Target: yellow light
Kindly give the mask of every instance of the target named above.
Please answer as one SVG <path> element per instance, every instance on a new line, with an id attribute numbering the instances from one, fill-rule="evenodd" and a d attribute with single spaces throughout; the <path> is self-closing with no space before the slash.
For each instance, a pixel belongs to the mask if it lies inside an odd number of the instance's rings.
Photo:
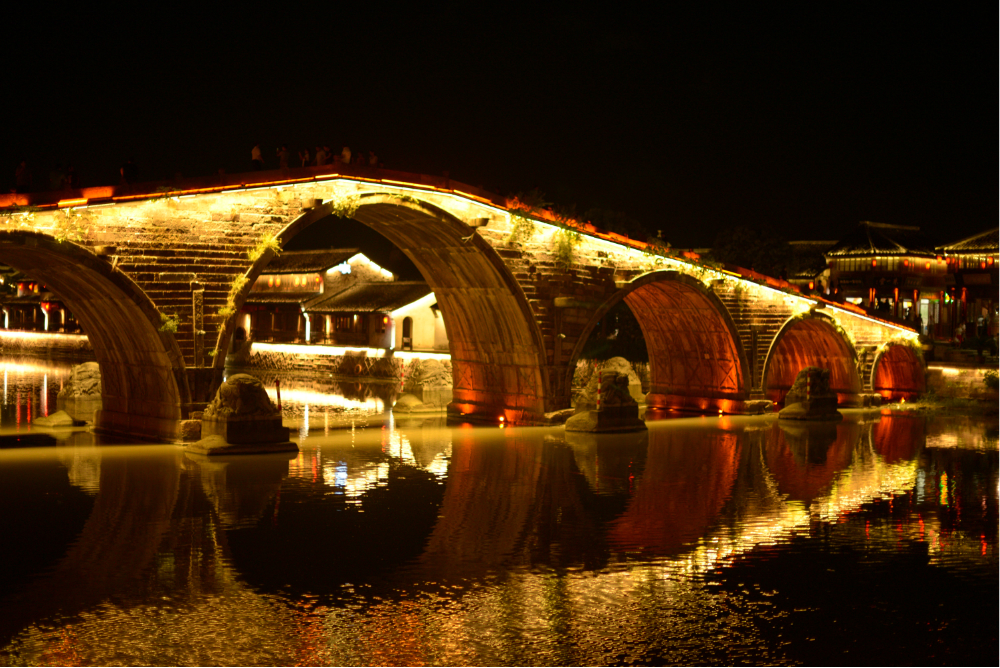
<path id="1" fill-rule="evenodd" d="M 82 206 L 87 204 L 88 200 L 87 198 L 78 198 L 72 199 L 59 200 L 58 205 L 57 203 L 58 208 L 62 208 L 78 206 Z"/>

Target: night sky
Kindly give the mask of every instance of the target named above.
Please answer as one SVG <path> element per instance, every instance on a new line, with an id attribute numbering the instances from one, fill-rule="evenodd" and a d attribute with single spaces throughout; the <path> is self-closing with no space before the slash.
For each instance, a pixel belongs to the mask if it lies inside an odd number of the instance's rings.
<path id="1" fill-rule="evenodd" d="M 120 164 L 134 155 L 144 180 L 248 170 L 251 146 L 259 141 L 271 166 L 279 143 L 297 149 L 323 144 L 377 153 L 387 168 L 440 175 L 507 195 L 536 188 L 562 207 L 619 210 L 679 246 L 708 246 L 722 227 L 770 226 L 793 239 L 835 239 L 863 219 L 920 226 L 939 242 L 953 241 L 997 225 L 997 127 L 996 6 L 958 6 L 865 8 L 854 13 L 836 8 L 699 7 L 643 13 L 609 10 L 482 9 L 421 3 L 417 8 L 327 2 L 326 7 L 227 5 L 224 11 L 205 4 L 191 10 L 165 4 L 152 16 L 146 7 L 113 13 L 55 13 L 5 31 L 8 50 L 2 157 L 7 185 L 21 157 L 29 160 L 38 187 L 57 161 L 74 163 L 84 186 L 116 183 Z"/>

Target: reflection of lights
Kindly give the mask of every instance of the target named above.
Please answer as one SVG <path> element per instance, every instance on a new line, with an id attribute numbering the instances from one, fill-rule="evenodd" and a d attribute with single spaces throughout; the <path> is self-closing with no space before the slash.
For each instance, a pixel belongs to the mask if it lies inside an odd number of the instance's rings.
<path id="1" fill-rule="evenodd" d="M 27 341 L 43 339 L 47 341 L 70 342 L 84 342 L 88 340 L 86 335 L 69 334 L 45 332 L 0 331 L 0 339 L 7 339 L 12 341 L 23 340 Z"/>
<path id="2" fill-rule="evenodd" d="M 300 440 L 304 440 L 308 437 L 309 431 L 309 405 L 305 403 L 304 409 L 304 413 L 302 423 L 300 427 L 299 436 Z"/>
<path id="3" fill-rule="evenodd" d="M 854 464 L 835 479 L 828 494 L 813 501 L 808 507 L 801 502 L 783 498 L 773 480 L 764 479 L 777 506 L 768 514 L 749 519 L 736 526 L 721 527 L 701 538 L 696 547 L 686 554 L 661 560 L 653 568 L 663 573 L 658 577 L 667 577 L 675 573 L 691 574 L 704 573 L 733 558 L 765 545 L 773 545 L 786 540 L 797 532 L 808 532 L 814 520 L 830 522 L 857 510 L 874 499 L 890 498 L 913 488 L 917 477 L 917 461 L 887 465 L 877 456 L 866 461 L 856 459 Z"/>
<path id="4" fill-rule="evenodd" d="M 351 410 L 370 410 L 381 413 L 385 407 L 383 400 L 378 397 L 369 397 L 362 401 L 349 399 L 341 396 L 305 390 L 292 390 L 285 388 L 282 393 L 283 403 L 293 402 L 303 404 L 309 404 L 323 406 L 336 406 Z M 276 389 L 266 389 L 268 396 L 275 402 L 277 396 Z"/>
<path id="5" fill-rule="evenodd" d="M 382 357 L 385 353 L 384 349 L 374 348 L 323 346 L 316 346 L 296 344 L 284 344 L 253 342 L 253 349 L 260 352 L 269 352 L 293 354 L 334 356 L 342 356 L 348 354 L 357 354 L 364 353 L 371 357 Z"/>
<path id="6" fill-rule="evenodd" d="M 386 352 L 384 348 L 369 348 L 295 344 L 285 344 L 253 342 L 253 349 L 258 352 L 268 352 L 298 355 L 342 356 L 350 354 L 363 355 L 372 358 L 380 358 L 385 356 Z M 403 361 L 418 360 L 451 360 L 451 353 L 442 353 L 411 351 L 394 351 L 392 356 Z"/>

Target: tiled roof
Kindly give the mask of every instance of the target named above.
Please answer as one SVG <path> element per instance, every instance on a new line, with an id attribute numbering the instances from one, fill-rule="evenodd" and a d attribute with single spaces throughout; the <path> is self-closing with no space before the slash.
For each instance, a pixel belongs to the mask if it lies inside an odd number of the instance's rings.
<path id="1" fill-rule="evenodd" d="M 430 287 L 425 282 L 407 281 L 375 282 L 357 283 L 343 291 L 313 303 L 307 310 L 311 312 L 329 313 L 334 312 L 389 312 L 411 303 L 431 292 Z"/>
<path id="2" fill-rule="evenodd" d="M 918 255 L 933 256 L 935 252 L 932 245 L 918 227 L 885 224 L 862 221 L 856 229 L 847 235 L 825 253 L 829 257 L 888 255 Z"/>
<path id="3" fill-rule="evenodd" d="M 951 254 L 969 253 L 972 254 L 994 254 L 998 252 L 998 239 L 1000 239 L 1000 229 L 991 229 L 978 234 L 945 246 L 940 246 L 939 250 Z"/>
<path id="4" fill-rule="evenodd" d="M 267 304 L 300 303 L 317 296 L 317 292 L 277 292 L 273 293 L 255 292 L 251 292 L 246 301 L 249 304 Z"/>
<path id="5" fill-rule="evenodd" d="M 321 272 L 345 262 L 359 252 L 355 247 L 351 249 L 331 249 L 300 251 L 290 251 L 282 252 L 265 267 L 262 274 L 284 274 Z"/>

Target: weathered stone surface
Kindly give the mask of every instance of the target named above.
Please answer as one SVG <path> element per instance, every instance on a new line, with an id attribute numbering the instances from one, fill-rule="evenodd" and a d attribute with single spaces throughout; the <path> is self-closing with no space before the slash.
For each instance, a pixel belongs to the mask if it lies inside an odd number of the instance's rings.
<path id="1" fill-rule="evenodd" d="M 255 418 L 267 418 L 280 417 L 280 412 L 269 398 L 263 385 L 260 380 L 247 374 L 236 374 L 229 377 L 226 382 L 221 385 L 214 399 L 208 404 L 203 413 L 203 420 L 216 420 L 233 417 L 248 419 Z"/>
<path id="2" fill-rule="evenodd" d="M 74 398 L 101 398 L 101 377 L 100 368 L 97 362 L 88 362 L 73 367 L 68 381 L 56 396 L 60 400 Z"/>
<path id="3" fill-rule="evenodd" d="M 412 360 L 405 370 L 403 391 L 414 396 L 427 407 L 435 410 L 444 409 L 453 399 L 452 385 L 452 371 L 450 362 L 433 359 Z"/>
<path id="4" fill-rule="evenodd" d="M 400 412 L 404 413 L 415 412 L 424 412 L 437 411 L 441 410 L 441 406 L 429 405 L 425 404 L 420 398 L 413 394 L 407 393 L 399 396 L 393 408 L 393 412 Z"/>
<path id="5" fill-rule="evenodd" d="M 840 420 L 844 417 L 837 409 L 837 393 L 830 391 L 829 380 L 830 374 L 829 370 L 816 367 L 807 367 L 798 372 L 792 387 L 787 394 L 785 407 L 779 413 L 779 418 L 784 419 L 824 421 L 835 421 Z"/>
<path id="6" fill-rule="evenodd" d="M 246 454 L 260 452 L 279 452 L 297 450 L 297 446 L 289 441 L 289 430 L 282 425 L 281 413 L 267 395 L 263 385 L 257 378 L 244 374 L 235 374 L 222 384 L 214 398 L 205 409 L 201 422 L 201 440 L 188 446 L 186 451 L 208 455 L 233 454 Z"/>
<path id="7" fill-rule="evenodd" d="M 549 412 L 545 414 L 545 418 L 548 424 L 558 425 L 559 424 L 563 424 L 576 413 L 576 408 L 568 408 L 558 411 Z"/>
<path id="8" fill-rule="evenodd" d="M 638 404 L 632 403 L 604 407 L 600 410 L 591 410 L 578 413 L 567 420 L 564 428 L 568 431 L 599 432 L 621 432 L 647 430 L 645 422 L 638 418 Z"/>
<path id="9" fill-rule="evenodd" d="M 635 403 L 645 403 L 645 396 L 642 391 L 642 385 L 638 375 L 629 362 L 621 357 L 614 357 L 602 363 L 596 371 L 592 372 L 582 389 L 578 392 L 575 398 L 575 407 L 579 411 L 596 409 L 598 384 L 601 379 L 613 378 L 617 376 L 625 376 L 625 391 Z M 614 381 L 617 386 L 612 390 L 615 396 L 609 396 L 609 399 L 613 404 L 621 393 L 617 385 L 618 381 Z M 606 403 L 605 390 L 602 386 L 602 404 Z"/>
<path id="10" fill-rule="evenodd" d="M 32 423 L 35 427 L 56 428 L 64 428 L 85 425 L 84 421 L 77 420 L 65 411 L 61 410 L 48 416 L 35 419 Z"/>
<path id="11" fill-rule="evenodd" d="M 179 435 L 179 439 L 184 442 L 196 441 L 200 439 L 202 430 L 202 424 L 200 419 L 192 419 L 190 420 L 185 420 L 180 422 Z"/>
<path id="12" fill-rule="evenodd" d="M 773 408 L 773 402 L 769 400 L 749 400 L 743 403 L 743 414 L 756 415 L 763 414 L 771 412 Z"/>
<path id="13" fill-rule="evenodd" d="M 807 399 L 813 399 L 833 395 L 836 399 L 836 394 L 830 391 L 830 374 L 829 370 L 817 367 L 805 367 L 799 371 L 792 386 L 787 393 L 785 400 L 786 405 L 798 403 Z"/>

